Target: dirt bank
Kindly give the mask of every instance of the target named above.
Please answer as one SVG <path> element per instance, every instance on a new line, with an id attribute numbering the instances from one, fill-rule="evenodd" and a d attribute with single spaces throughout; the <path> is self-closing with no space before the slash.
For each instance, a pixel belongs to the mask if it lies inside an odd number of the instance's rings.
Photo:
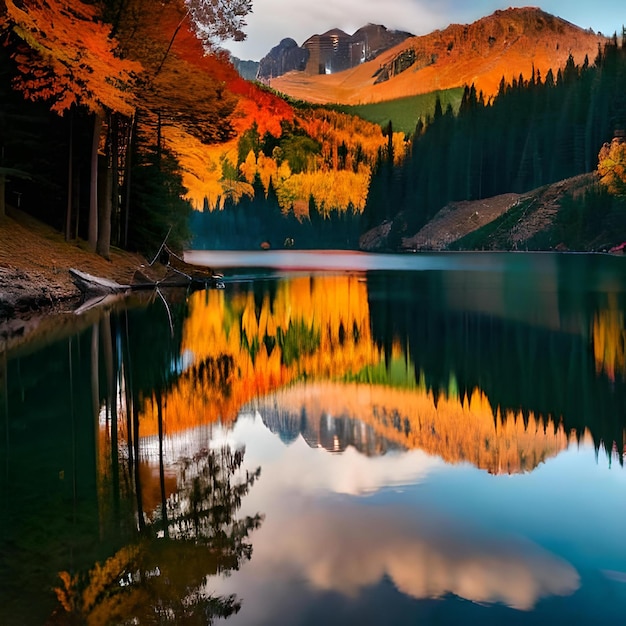
<path id="1" fill-rule="evenodd" d="M 30 329 L 33 317 L 56 312 L 73 310 L 80 301 L 80 292 L 70 279 L 68 270 L 73 267 L 123 283 L 129 283 L 135 270 L 147 262 L 141 256 L 113 249 L 110 261 L 88 251 L 83 241 L 66 243 L 61 233 L 22 212 L 9 208 L 7 217 L 0 218 L 0 349 L 14 334 L 22 335 Z"/>
<path id="2" fill-rule="evenodd" d="M 403 237 L 398 250 L 424 251 L 445 250 L 464 237 L 490 224 L 498 225 L 493 231 L 470 249 L 500 250 L 520 250 L 529 249 L 529 243 L 540 234 L 552 231 L 560 209 L 561 201 L 565 196 L 578 197 L 595 184 L 598 179 L 593 172 L 569 178 L 522 194 L 509 193 L 480 200 L 451 202 L 440 210 L 433 218 L 416 233 Z M 388 240 L 395 224 L 387 222 L 361 236 L 360 247 L 364 250 L 371 251 L 397 249 L 389 245 Z M 542 249 L 569 249 L 566 245 L 557 240 Z M 596 248 L 590 242 L 590 250 Z M 506 220 L 500 219 L 509 216 Z"/>

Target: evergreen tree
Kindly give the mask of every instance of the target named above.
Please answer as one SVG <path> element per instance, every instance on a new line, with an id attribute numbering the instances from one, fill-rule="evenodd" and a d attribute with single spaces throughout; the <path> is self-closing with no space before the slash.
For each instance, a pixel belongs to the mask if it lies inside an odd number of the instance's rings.
<path id="1" fill-rule="evenodd" d="M 133 182 L 131 197 L 135 210 L 130 216 L 129 225 L 129 247 L 145 254 L 149 257 L 155 253 L 166 238 L 170 249 L 181 251 L 190 240 L 189 221 L 191 206 L 183 197 L 186 191 L 182 184 L 182 180 L 176 159 L 163 148 L 159 157 L 154 149 L 147 154 L 137 153 L 134 159 L 134 165 L 132 174 Z"/>
<path id="2" fill-rule="evenodd" d="M 403 229 L 414 233 L 450 200 L 468 200 L 513 191 L 522 192 L 591 170 L 596 166 L 599 147 L 611 138 L 616 129 L 626 129 L 626 93 L 621 87 L 626 79 L 626 52 L 611 40 L 601 52 L 594 66 L 590 66 L 587 59 L 580 68 L 576 66 L 571 56 L 555 81 L 553 72 L 548 70 L 544 82 L 534 71 L 529 81 L 520 75 L 510 86 L 503 81 L 493 102 L 478 98 L 470 86 L 465 89 L 459 113 L 456 119 L 438 103 L 433 118 L 415 134 L 411 153 L 400 168 L 392 168 L 382 160 L 374 171 L 363 220 L 363 228 L 368 229 L 401 213 L 394 227 L 396 240 Z"/>

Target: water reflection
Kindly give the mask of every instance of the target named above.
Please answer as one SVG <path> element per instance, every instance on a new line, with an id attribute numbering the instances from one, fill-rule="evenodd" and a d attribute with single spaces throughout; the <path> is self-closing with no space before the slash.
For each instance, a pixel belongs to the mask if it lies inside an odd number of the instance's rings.
<path id="1" fill-rule="evenodd" d="M 415 389 L 395 389 L 380 385 L 321 383 L 296 385 L 270 395 L 254 405 L 260 412 L 267 426 L 284 440 L 300 433 L 311 446 L 319 445 L 334 453 L 351 446 L 368 455 L 383 454 L 392 447 L 409 450 L 418 449 L 440 458 L 448 463 L 468 463 L 494 474 L 530 471 L 542 462 L 568 447 L 569 437 L 562 424 L 531 413 L 525 417 L 522 413 L 494 411 L 486 395 L 477 390 L 469 397 L 441 394 L 435 399 L 433 392 L 421 386 Z M 585 438 L 592 438 L 588 430 Z"/>
<path id="2" fill-rule="evenodd" d="M 289 529 L 272 526 L 274 537 L 264 536 L 264 545 L 273 540 L 275 547 L 271 554 L 261 553 L 257 557 L 282 577 L 304 578 L 316 589 L 354 597 L 388 577 L 400 592 L 416 599 L 440 598 L 450 593 L 473 602 L 488 603 L 502 603 L 519 610 L 531 610 L 541 597 L 556 595 L 570 595 L 579 588 L 579 574 L 570 564 L 530 542 L 514 536 L 489 534 L 460 520 L 442 519 L 427 513 L 415 519 L 400 509 L 386 510 L 369 510 L 361 505 L 340 503 L 327 508 L 306 507 L 289 520 Z"/>
<path id="3" fill-rule="evenodd" d="M 182 334 L 181 353 L 187 366 L 166 394 L 165 433 L 179 432 L 199 423 L 233 423 L 242 407 L 277 407 L 275 419 L 286 423 L 272 426 L 286 440 L 300 434 L 319 439 L 328 450 L 340 451 L 357 440 L 320 431 L 324 415 L 341 416 L 368 426 L 375 435 L 360 446 L 370 454 L 384 452 L 389 445 L 423 449 L 450 462 L 468 461 L 493 473 L 527 471 L 566 448 L 570 439 L 593 438 L 598 446 L 623 448 L 623 426 L 618 418 L 625 400 L 614 388 L 615 377 L 623 368 L 624 318 L 615 296 L 602 308 L 572 312 L 569 294 L 562 309 L 557 306 L 559 291 L 553 270 L 539 282 L 540 299 L 528 297 L 528 284 L 521 297 L 534 303 L 527 317 L 511 295 L 509 309 L 499 306 L 497 318 L 476 312 L 468 298 L 470 311 L 450 307 L 443 279 L 460 286 L 458 271 L 452 278 L 411 274 L 375 275 L 365 281 L 361 275 L 303 276 L 225 291 L 192 294 Z M 157 433 L 155 402 L 144 402 L 141 427 L 145 435 Z M 480 293 L 481 275 L 470 283 Z M 562 319 L 562 330 L 554 330 L 554 318 Z M 589 414 L 594 414 L 594 428 L 589 427 Z M 466 275 L 464 292 L 470 286 Z"/>
<path id="4" fill-rule="evenodd" d="M 52 615 L 56 623 L 110 623 L 212 619 L 221 615 L 246 624 L 278 621 L 276 606 L 291 602 L 295 624 L 323 598 L 362 607 L 392 584 L 394 604 L 438 598 L 448 608 L 452 598 L 532 612 L 561 597 L 595 603 L 588 572 L 611 571 L 615 586 L 626 566 L 626 548 L 612 518 L 590 518 L 586 507 L 611 500 L 616 520 L 626 513 L 616 494 L 624 486 L 623 461 L 626 369 L 623 283 L 611 260 L 606 274 L 593 262 L 592 290 L 580 278 L 578 259 L 565 268 L 560 259 L 495 256 L 495 264 L 476 256 L 471 267 L 427 265 L 420 271 L 323 274 L 260 274 L 254 282 L 232 280 L 224 290 L 173 295 L 148 307 L 109 312 L 77 334 L 63 338 L 38 351 L 3 354 L 0 364 L 0 413 L 4 426 L 0 549 L 9 557 L 0 567 L 0 583 L 8 599 L 0 608 L 2 623 L 42 623 Z M 578 449 L 594 451 L 596 466 L 616 469 L 610 476 L 579 465 Z M 29 604 L 20 589 L 38 589 L 43 601 Z M 583 532 L 594 537 L 595 552 L 584 549 Z M 340 623 L 329 608 L 319 621 Z M 585 476 L 574 498 L 572 476 Z M 575 463 L 546 479 L 562 463 Z"/>
<path id="5" fill-rule="evenodd" d="M 166 496 L 162 482 L 163 507 L 156 507 L 143 531 L 136 540 L 124 546 L 102 563 L 98 562 L 90 570 L 72 574 L 68 571 L 58 572 L 61 583 L 54 591 L 65 613 L 57 612 L 57 622 L 96 624 L 139 623 L 210 623 L 214 617 L 226 617 L 240 610 L 240 602 L 234 594 L 223 596 L 208 594 L 205 589 L 207 578 L 211 575 L 236 569 L 251 556 L 251 545 L 247 540 L 250 532 L 261 525 L 261 515 L 236 519 L 242 500 L 261 471 L 247 473 L 243 479 L 235 477 L 243 462 L 243 451 L 226 449 L 196 454 L 193 458 L 179 461 L 175 491 Z"/>
<path id="6" fill-rule="evenodd" d="M 592 332 L 594 354 L 597 374 L 605 374 L 613 383 L 619 376 L 623 381 L 626 377 L 626 329 L 624 311 L 619 308 L 616 295 L 611 293 L 608 298 L 607 307 L 594 313 Z"/>
<path id="7" fill-rule="evenodd" d="M 536 610 L 543 599 L 576 596 L 590 564 L 580 555 L 590 548 L 601 563 L 612 553 L 623 567 L 626 562 L 618 517 L 595 515 L 607 492 L 581 496 L 580 476 L 565 471 L 557 482 L 560 495 L 556 496 L 554 483 L 546 480 L 546 494 L 540 489 L 527 491 L 518 483 L 502 483 L 502 478 L 458 466 L 450 466 L 420 450 L 388 450 L 385 455 L 368 457 L 349 446 L 342 454 L 331 454 L 300 437 L 287 444 L 265 430 L 272 417 L 260 415 L 239 420 L 234 429 L 217 435 L 230 443 L 247 440 L 252 461 L 263 464 L 263 478 L 246 504 L 254 509 L 262 501 L 269 515 L 254 539 L 254 556 L 249 564 L 230 578 L 213 583 L 222 594 L 238 589 L 247 600 L 234 622 L 241 624 L 288 622 L 307 623 L 296 616 L 285 618 L 284 610 L 311 615 L 317 610 L 327 624 L 351 623 L 355 609 L 373 598 L 385 603 L 392 601 L 384 591 L 386 583 L 394 587 L 393 603 L 403 596 L 418 600 L 462 598 L 491 607 L 503 605 L 522 611 Z M 529 530 L 537 516 L 550 526 L 535 533 Z M 563 542 L 582 541 L 579 551 L 563 551 Z M 397 622 L 414 624 L 416 616 L 414 609 Z M 362 618 L 365 623 L 377 623 L 376 617 Z M 500 489 L 494 489 L 493 480 L 499 480 Z M 615 488 L 623 489 L 623 478 Z M 575 445 L 566 454 L 575 454 Z M 528 623 L 544 623 L 536 618 Z"/>

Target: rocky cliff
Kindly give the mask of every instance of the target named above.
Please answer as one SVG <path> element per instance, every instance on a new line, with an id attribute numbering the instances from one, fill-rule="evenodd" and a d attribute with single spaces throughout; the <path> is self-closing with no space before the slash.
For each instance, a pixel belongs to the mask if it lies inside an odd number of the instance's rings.
<path id="1" fill-rule="evenodd" d="M 308 75 L 331 74 L 355 67 L 372 59 L 389 49 L 412 37 L 410 33 L 386 29 L 383 25 L 368 24 L 357 30 L 354 34 L 350 35 L 339 29 L 333 29 L 321 34 L 316 34 L 310 37 L 300 46 L 291 38 L 284 39 L 261 60 L 257 77 L 261 80 L 270 80 L 293 71 L 302 72 Z"/>

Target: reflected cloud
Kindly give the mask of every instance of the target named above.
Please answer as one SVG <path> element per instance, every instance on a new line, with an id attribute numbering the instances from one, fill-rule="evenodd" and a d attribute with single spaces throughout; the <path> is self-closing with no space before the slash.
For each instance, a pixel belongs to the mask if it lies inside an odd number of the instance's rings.
<path id="1" fill-rule="evenodd" d="M 283 488 L 293 488 L 304 492 L 311 491 L 328 491 L 333 493 L 360 496 L 371 494 L 385 488 L 395 488 L 420 482 L 431 470 L 443 466 L 442 462 L 419 451 L 412 451 L 378 457 L 366 457 L 353 448 L 348 449 L 340 455 L 330 457 L 326 454 L 308 447 L 303 440 L 299 440 L 295 445 L 287 449 L 277 465 L 264 468 L 265 475 L 270 474 L 268 479 Z M 293 472 L 294 467 L 299 468 L 300 472 Z"/>
<path id="2" fill-rule="evenodd" d="M 246 440 L 249 462 L 263 465 L 263 477 L 246 504 L 251 511 L 262 504 L 268 512 L 265 526 L 255 535 L 254 558 L 232 581 L 217 583 L 221 593 L 238 588 L 255 608 L 253 623 L 273 623 L 274 613 L 288 601 L 300 605 L 308 593 L 299 581 L 305 581 L 312 592 L 331 592 L 355 598 L 388 577 L 398 591 L 414 599 L 434 599 L 452 594 L 473 602 L 490 604 L 501 603 L 519 610 L 530 611 L 542 597 L 571 595 L 579 588 L 580 578 L 575 568 L 562 559 L 523 537 L 477 526 L 465 520 L 451 517 L 438 507 L 414 509 L 397 505 L 396 497 L 362 498 L 387 489 L 418 484 L 443 467 L 443 462 L 420 451 L 392 451 L 383 456 L 368 457 L 350 446 L 340 455 L 310 447 L 301 436 L 288 446 L 269 433 L 258 416 L 241 420 L 232 431 L 219 432 L 216 445 L 236 445 Z M 267 580 L 267 572 L 272 572 L 271 583 Z"/>
<path id="3" fill-rule="evenodd" d="M 290 571 L 291 576 L 304 577 L 318 590 L 338 592 L 353 596 L 388 576 L 400 592 L 417 599 L 438 598 L 450 593 L 477 603 L 503 603 L 518 610 L 530 610 L 540 598 L 555 595 L 570 595 L 579 588 L 580 580 L 577 571 L 568 563 L 528 541 L 514 536 L 490 535 L 461 523 L 422 516 L 414 520 L 408 511 L 388 510 L 367 510 L 361 506 L 349 504 L 320 510 L 306 510 L 295 519 L 289 520 L 289 532 L 283 525 L 271 527 L 272 537 L 265 536 L 262 549 L 257 552 L 256 565 Z"/>

